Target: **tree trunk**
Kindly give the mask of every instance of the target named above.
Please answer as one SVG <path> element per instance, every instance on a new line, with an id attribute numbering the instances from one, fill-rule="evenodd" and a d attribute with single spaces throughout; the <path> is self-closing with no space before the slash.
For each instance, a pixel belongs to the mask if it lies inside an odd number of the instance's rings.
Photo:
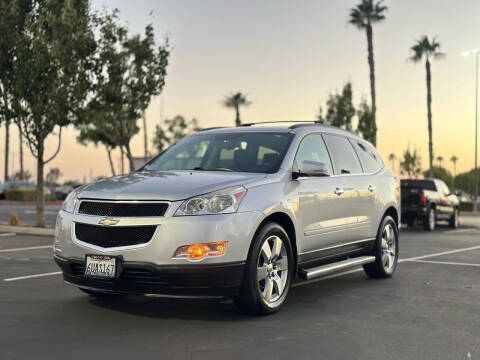
<path id="1" fill-rule="evenodd" d="M 121 159 L 121 173 L 122 175 L 125 174 L 124 159 L 124 150 L 122 145 L 120 145 Z"/>
<path id="2" fill-rule="evenodd" d="M 127 153 L 127 157 L 129 162 L 129 166 L 130 172 L 131 172 L 135 171 L 135 167 L 133 158 L 130 147 L 129 143 L 128 141 L 125 145 L 126 153 Z"/>
<path id="3" fill-rule="evenodd" d="M 241 126 L 240 113 L 239 106 L 238 104 L 235 108 L 236 114 L 235 123 L 237 127 L 240 126 Z"/>
<path id="4" fill-rule="evenodd" d="M 37 178 L 36 201 L 36 226 L 40 227 L 44 227 L 45 223 L 44 218 L 44 208 L 45 204 L 44 199 L 44 158 L 43 160 L 44 152 L 44 139 L 38 139 L 37 170 Z"/>
<path id="5" fill-rule="evenodd" d="M 143 124 L 144 132 L 144 158 L 145 162 L 147 161 L 148 157 L 148 150 L 147 135 L 147 131 L 146 118 L 145 111 L 142 115 Z"/>
<path id="6" fill-rule="evenodd" d="M 428 143 L 429 149 L 429 178 L 433 178 L 433 151 L 432 128 L 432 119 L 431 104 L 432 100 L 431 91 L 431 74 L 430 63 L 428 59 L 426 61 L 426 72 L 427 94 L 427 107 L 428 127 L 429 145 Z"/>
<path id="7" fill-rule="evenodd" d="M 112 176 L 116 176 L 115 171 L 114 165 L 112 160 L 111 151 L 110 147 L 109 146 L 105 146 L 106 148 L 109 162 L 112 175 Z"/>
<path id="8" fill-rule="evenodd" d="M 21 131 L 20 125 L 18 125 L 19 135 L 19 156 L 20 174 L 22 177 L 23 180 L 24 171 L 23 156 L 23 137 Z"/>
<path id="9" fill-rule="evenodd" d="M 371 95 L 372 117 L 372 130 L 375 129 L 373 132 L 372 142 L 375 147 L 377 144 L 376 109 L 376 101 L 375 78 L 374 56 L 373 51 L 373 33 L 371 24 L 368 24 L 366 30 L 367 36 L 368 58 L 369 67 L 370 73 L 370 87 Z"/>
<path id="10" fill-rule="evenodd" d="M 10 122 L 8 119 L 5 124 L 5 131 L 6 129 L 5 138 L 5 155 L 4 174 L 4 181 L 8 181 L 9 177 L 9 130 Z"/>

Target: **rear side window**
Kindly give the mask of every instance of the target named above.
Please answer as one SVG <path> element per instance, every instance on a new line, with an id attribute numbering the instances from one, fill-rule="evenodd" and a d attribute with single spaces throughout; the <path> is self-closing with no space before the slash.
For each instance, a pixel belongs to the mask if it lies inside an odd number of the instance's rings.
<path id="1" fill-rule="evenodd" d="M 343 136 L 341 136 L 326 134 L 325 139 L 330 155 L 332 158 L 335 174 L 354 174 L 363 173 L 362 168 L 358 157 L 354 149 L 347 138 Z"/>
<path id="2" fill-rule="evenodd" d="M 327 166 L 331 174 L 333 174 L 333 170 L 331 160 L 329 156 L 327 148 L 321 135 L 319 134 L 312 134 L 306 136 L 302 141 L 299 147 L 297 152 L 296 159 L 297 167 L 300 169 L 303 162 L 307 160 L 325 163 Z"/>
<path id="3" fill-rule="evenodd" d="M 437 191 L 437 189 L 434 181 L 432 180 L 422 180 L 404 179 L 406 180 L 401 180 L 401 188 L 404 189 L 411 189 L 424 190 Z"/>
<path id="4" fill-rule="evenodd" d="M 380 157 L 373 147 L 367 143 L 363 141 L 355 139 L 349 139 L 355 148 L 362 164 L 363 168 L 366 173 L 372 173 L 376 171 L 382 167 L 383 163 Z"/>

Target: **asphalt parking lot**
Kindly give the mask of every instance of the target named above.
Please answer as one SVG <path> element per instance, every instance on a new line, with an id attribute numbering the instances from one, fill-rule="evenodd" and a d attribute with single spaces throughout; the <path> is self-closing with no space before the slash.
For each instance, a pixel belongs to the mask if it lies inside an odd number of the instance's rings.
<path id="1" fill-rule="evenodd" d="M 239 313 L 231 302 L 193 301 L 140 297 L 125 297 L 113 300 L 94 299 L 63 283 L 52 258 L 51 248 L 52 238 L 2 233 L 0 240 L 0 359 L 113 359 L 136 358 L 179 359 L 480 359 L 480 229 L 465 226 L 455 231 L 444 226 L 430 234 L 420 228 L 402 229 L 400 241 L 401 261 L 394 278 L 385 280 L 368 280 L 362 271 L 358 269 L 305 283 L 296 283 L 282 312 L 268 317 L 252 317 Z"/>

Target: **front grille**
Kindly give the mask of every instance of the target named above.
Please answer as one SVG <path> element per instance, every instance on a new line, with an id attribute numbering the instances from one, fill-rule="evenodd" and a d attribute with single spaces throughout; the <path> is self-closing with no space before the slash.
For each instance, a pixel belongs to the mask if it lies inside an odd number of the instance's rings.
<path id="1" fill-rule="evenodd" d="M 103 202 L 83 200 L 80 204 L 78 211 L 79 214 L 112 217 L 159 217 L 163 216 L 168 208 L 168 203 L 158 203 L 154 202 L 150 203 L 147 202 L 143 203 L 139 203 L 131 202 L 133 203 L 119 202 Z"/>
<path id="2" fill-rule="evenodd" d="M 117 227 L 106 227 L 79 223 L 75 223 L 75 234 L 77 239 L 83 242 L 98 246 L 104 248 L 108 248 L 143 244 L 149 242 L 152 238 L 156 230 L 156 226 L 139 226 Z"/>

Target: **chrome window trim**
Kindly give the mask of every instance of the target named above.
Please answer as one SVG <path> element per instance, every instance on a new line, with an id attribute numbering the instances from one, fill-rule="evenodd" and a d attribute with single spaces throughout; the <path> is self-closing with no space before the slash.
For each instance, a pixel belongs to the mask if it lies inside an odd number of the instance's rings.
<path id="1" fill-rule="evenodd" d="M 146 243 L 127 246 L 123 246 L 115 247 L 105 248 L 95 245 L 79 240 L 76 236 L 75 231 L 75 227 L 77 222 L 73 220 L 71 228 L 71 237 L 74 243 L 84 248 L 90 249 L 102 252 L 107 253 L 118 251 L 129 250 L 134 250 L 146 247 L 150 245 L 153 241 L 153 239 L 157 236 L 159 229 L 161 225 L 160 224 L 156 225 L 149 225 L 152 226 L 157 226 L 150 240 Z M 86 225 L 99 226 L 99 225 L 86 224 Z M 141 226 L 143 225 L 138 225 Z"/>
<path id="2" fill-rule="evenodd" d="M 74 215 L 81 216 L 95 217 L 104 218 L 110 218 L 109 216 L 93 215 L 80 213 L 78 212 L 80 205 L 83 201 L 103 203 L 113 203 L 118 204 L 122 203 L 135 204 L 166 204 L 167 207 L 163 216 L 150 216 L 147 218 L 164 218 L 170 208 L 172 202 L 163 200 L 105 200 L 99 199 L 79 198 L 75 207 Z M 132 216 L 115 216 L 115 218 L 139 218 Z"/>

